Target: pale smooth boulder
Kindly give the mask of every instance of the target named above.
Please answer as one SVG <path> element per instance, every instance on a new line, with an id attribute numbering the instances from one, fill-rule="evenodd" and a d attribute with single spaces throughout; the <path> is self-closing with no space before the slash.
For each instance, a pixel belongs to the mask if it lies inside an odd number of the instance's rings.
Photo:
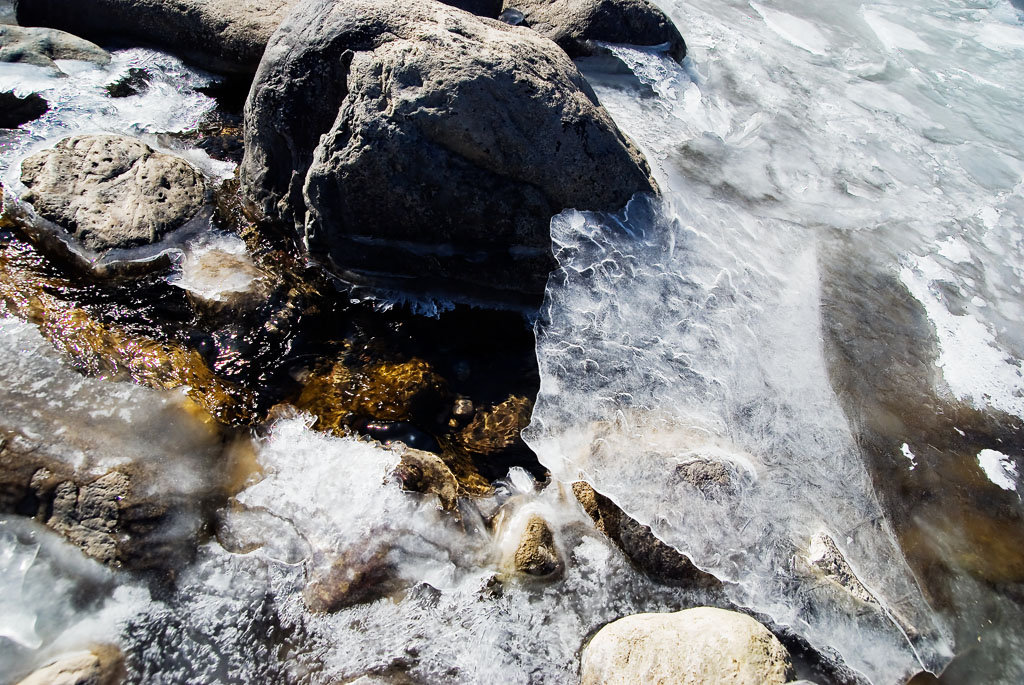
<path id="1" fill-rule="evenodd" d="M 202 175 L 183 159 L 154 150 L 140 140 L 123 136 L 105 135 L 78 135 L 62 140 L 53 147 L 30 156 L 21 165 L 21 181 L 30 189 L 20 198 L 31 204 L 39 215 L 64 229 L 88 249 L 99 251 L 117 248 L 126 248 L 155 243 L 167 233 L 182 226 L 198 213 L 205 203 L 206 187 Z"/>
<path id="2" fill-rule="evenodd" d="M 789 681 L 794 673 L 788 652 L 773 634 L 755 620 L 744 614 L 710 607 L 701 607 L 673 613 L 631 615 L 610 623 L 598 632 L 584 650 L 582 661 L 582 685 L 714 685 L 718 683 L 733 685 L 780 685 Z"/>

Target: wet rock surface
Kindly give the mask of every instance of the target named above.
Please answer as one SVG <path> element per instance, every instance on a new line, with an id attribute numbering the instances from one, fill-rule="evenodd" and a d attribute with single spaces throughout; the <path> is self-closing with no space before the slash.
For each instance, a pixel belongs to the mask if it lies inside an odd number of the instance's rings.
<path id="1" fill-rule="evenodd" d="M 0 61 L 33 65 L 61 71 L 54 60 L 82 60 L 102 64 L 108 64 L 111 58 L 109 53 L 93 43 L 66 32 L 47 28 L 36 27 L 30 24 L 24 26 L 0 25 Z"/>
<path id="2" fill-rule="evenodd" d="M 591 640 L 583 652 L 581 683 L 589 685 L 647 682 L 698 683 L 729 683 L 753 685 L 783 684 L 793 676 L 793 669 L 787 651 L 774 635 L 758 622 L 746 615 L 720 609 L 701 607 L 668 614 L 639 614 L 622 618 L 602 628 Z"/>
<path id="3" fill-rule="evenodd" d="M 689 586 L 716 587 L 720 583 L 715 577 L 696 568 L 690 559 L 656 537 L 648 526 L 642 525 L 628 516 L 609 499 L 594 490 L 588 483 L 580 481 L 572 484 L 573 493 L 597 527 L 617 544 L 630 559 L 653 578 L 661 582 Z"/>
<path id="4" fill-rule="evenodd" d="M 573 57 L 592 54 L 597 48 L 595 41 L 645 46 L 664 45 L 675 61 L 681 61 L 686 54 L 685 43 L 677 28 L 665 13 L 648 0 L 505 0 L 503 12 L 516 12 L 516 24 L 528 27 L 555 42 Z"/>
<path id="5" fill-rule="evenodd" d="M 552 44 L 528 32 L 420 0 L 393 5 L 354 0 L 339 4 L 315 0 L 299 5 L 272 40 L 246 105 L 246 153 L 241 174 L 244 193 L 266 217 L 294 224 L 303 244 L 335 273 L 350 280 L 395 285 L 398 276 L 405 291 L 437 289 L 447 282 L 463 296 L 498 292 L 541 293 L 551 264 L 548 228 L 550 217 L 565 208 L 608 209 L 622 207 L 634 193 L 656 189 L 641 154 L 618 130 L 571 62 Z"/>
<path id="6" fill-rule="evenodd" d="M 38 94 L 31 93 L 23 97 L 18 96 L 10 91 L 0 93 L 0 128 L 16 128 L 40 117 L 48 111 L 49 106 L 46 100 Z"/>
<path id="7" fill-rule="evenodd" d="M 31 204 L 39 215 L 59 225 L 85 247 L 99 251 L 140 246 L 154 243 L 195 216 L 205 203 L 206 187 L 202 175 L 183 159 L 154 150 L 140 140 L 115 135 L 83 135 L 64 139 L 51 149 L 31 155 L 22 163 L 21 180 L 29 189 L 21 199 Z"/>

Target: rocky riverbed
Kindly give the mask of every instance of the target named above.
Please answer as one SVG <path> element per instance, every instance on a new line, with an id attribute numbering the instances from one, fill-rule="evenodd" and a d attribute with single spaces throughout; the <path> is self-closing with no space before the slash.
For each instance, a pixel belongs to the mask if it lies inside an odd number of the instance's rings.
<path id="1" fill-rule="evenodd" d="M 0 682 L 386 682 L 677 682 L 1018 682 L 1021 672 L 1021 424 L 1019 223 L 1024 166 L 1017 105 L 994 94 L 1024 62 L 1021 14 L 1005 2 L 902 14 L 879 4 L 849 9 L 705 3 L 657 6 L 645 0 L 451 1 L 22 0 L 0 4 L 0 303 L 0 576 Z M 917 35 L 981 45 L 952 72 Z M 960 115 L 947 112 L 950 79 L 966 79 Z"/>

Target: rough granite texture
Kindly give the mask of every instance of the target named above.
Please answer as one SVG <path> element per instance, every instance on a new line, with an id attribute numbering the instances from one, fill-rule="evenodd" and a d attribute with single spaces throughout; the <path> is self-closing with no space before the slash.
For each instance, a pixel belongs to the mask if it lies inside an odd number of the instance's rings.
<path id="1" fill-rule="evenodd" d="M 793 670 L 788 652 L 773 634 L 755 620 L 744 614 L 710 607 L 701 607 L 673 613 L 631 615 L 610 623 L 597 632 L 582 653 L 581 685 L 622 685 L 640 683 L 647 685 L 707 685 L 713 683 L 728 683 L 732 685 L 780 685 L 790 680 Z"/>
<path id="2" fill-rule="evenodd" d="M 224 74 L 252 75 L 256 70 L 268 40 L 298 0 L 17 0 L 17 20 L 24 26 L 46 26 L 65 30 L 93 40 L 127 40 L 164 49 L 208 70 Z M 501 12 L 502 0 L 450 0 L 449 4 L 483 16 L 495 17 Z"/>
<path id="3" fill-rule="evenodd" d="M 267 41 L 295 0 L 88 0 L 18 0 L 17 19 L 22 26 L 47 26 L 73 32 L 77 35 L 99 41 L 114 39 L 127 40 L 166 49 L 209 70 L 232 74 L 252 74 L 257 67 Z"/>
<path id="4" fill-rule="evenodd" d="M 363 0 L 308 0 L 298 5 L 271 40 L 245 107 L 246 153 L 241 172 L 243 191 L 256 207 L 271 218 L 294 224 L 302 244 L 340 275 L 388 271 L 408 278 L 460 279 L 473 285 L 542 293 L 551 262 L 548 226 L 551 217 L 564 209 L 618 210 L 637 192 L 656 190 L 644 157 L 618 129 L 568 57 L 552 43 L 531 31 L 482 18 L 427 0 L 409 0 L 394 4 Z"/>
<path id="5" fill-rule="evenodd" d="M 593 41 L 649 46 L 667 44 L 670 56 L 680 62 L 686 54 L 685 42 L 677 28 L 664 12 L 648 0 L 505 0 L 504 10 L 516 9 L 523 14 L 522 24 L 555 42 L 573 57 L 591 54 L 594 50 Z"/>
<path id="6" fill-rule="evenodd" d="M 82 135 L 62 140 L 52 148 L 29 156 L 22 164 L 21 180 L 30 189 L 21 198 L 33 206 L 38 214 L 60 226 L 85 246 L 93 250 L 133 247 L 157 242 L 163 235 L 187 222 L 204 206 L 206 192 L 205 183 L 200 173 L 183 159 L 154 150 L 140 140 L 116 135 Z"/>

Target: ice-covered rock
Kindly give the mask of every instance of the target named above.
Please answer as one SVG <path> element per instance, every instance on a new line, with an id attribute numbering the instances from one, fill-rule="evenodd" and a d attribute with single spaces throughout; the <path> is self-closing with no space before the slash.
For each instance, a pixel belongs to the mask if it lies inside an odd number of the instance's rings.
<path id="1" fill-rule="evenodd" d="M 680 61 L 686 56 L 686 46 L 683 38 L 669 17 L 650 0 L 505 0 L 504 11 L 516 11 L 521 15 L 518 24 L 532 29 L 555 42 L 573 57 L 591 54 L 597 41 L 647 46 L 664 46 L 675 60 Z"/>
<path id="2" fill-rule="evenodd" d="M 769 685 L 786 683 L 794 673 L 788 651 L 771 632 L 747 615 L 706 606 L 667 614 L 639 614 L 625 617 L 603 627 L 592 639 L 583 652 L 581 685 L 613 685 L 646 682 L 669 682 L 684 685 L 701 685 L 711 683 L 733 683 L 737 685 Z"/>
<path id="3" fill-rule="evenodd" d="M 646 163 L 634 145 L 619 132 L 571 61 L 552 43 L 528 31 L 421 0 L 396 3 L 312 0 L 299 5 L 271 40 L 246 105 L 246 153 L 241 172 L 244 194 L 269 218 L 292 223 L 309 252 L 345 279 L 484 299 L 495 292 L 537 296 L 543 289 L 551 265 L 548 227 L 551 216 L 566 207 L 618 208 L 636 192 L 656 189 Z"/>
<path id="4" fill-rule="evenodd" d="M 541 516 L 531 515 L 527 522 L 513 559 L 515 569 L 521 573 L 539 577 L 551 576 L 559 573 L 564 569 L 564 565 L 559 555 L 551 529 Z"/>

